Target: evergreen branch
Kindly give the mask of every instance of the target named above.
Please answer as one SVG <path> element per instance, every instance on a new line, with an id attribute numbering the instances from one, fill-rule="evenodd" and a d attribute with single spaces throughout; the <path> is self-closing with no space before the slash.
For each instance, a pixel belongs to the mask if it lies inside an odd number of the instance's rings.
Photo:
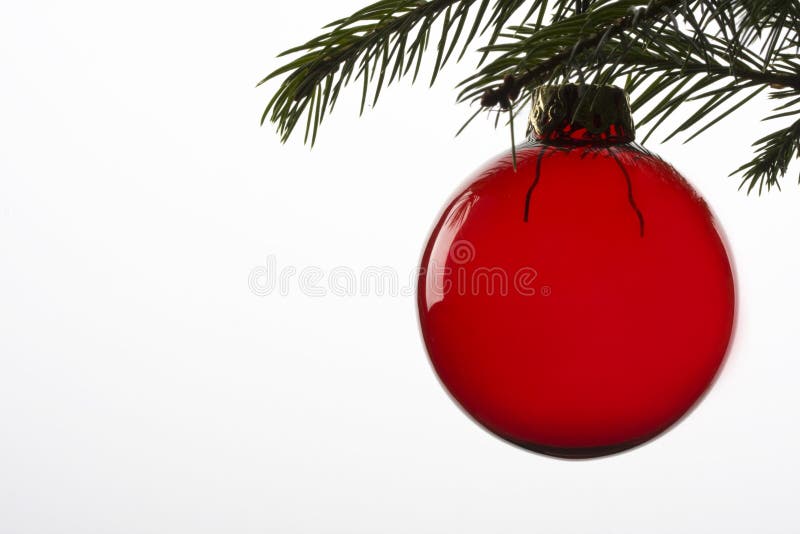
<path id="1" fill-rule="evenodd" d="M 747 193 L 752 191 L 758 186 L 759 195 L 766 185 L 767 190 L 774 186 L 780 189 L 779 179 L 787 173 L 790 162 L 800 156 L 800 119 L 788 127 L 777 131 L 756 141 L 753 146 L 757 147 L 756 157 L 750 162 L 740 167 L 729 176 L 742 173 L 741 189 L 747 184 Z"/>
<path id="2" fill-rule="evenodd" d="M 561 68 L 571 63 L 576 56 L 590 49 L 595 48 L 639 22 L 643 22 L 655 15 L 663 15 L 663 10 L 680 5 L 681 0 L 653 0 L 647 8 L 636 8 L 631 12 L 611 20 L 611 22 L 580 38 L 570 47 L 560 46 L 558 52 L 550 54 L 547 58 L 530 68 L 525 68 L 523 74 L 507 73 L 513 78 L 504 78 L 503 85 L 486 88 L 479 92 L 475 88 L 497 79 L 498 61 L 489 66 L 474 76 L 475 80 L 464 89 L 459 96 L 459 101 L 475 99 L 478 94 L 482 94 L 484 106 L 492 100 L 489 94 L 495 94 L 498 102 L 503 100 L 502 93 L 519 93 L 522 89 L 549 79 Z M 598 12 L 580 13 L 560 23 L 554 23 L 548 30 L 555 35 L 570 35 L 566 32 L 580 24 L 582 28 L 586 28 Z M 502 61 L 515 54 L 521 49 L 529 56 L 543 40 L 550 38 L 549 34 L 543 37 L 544 30 L 533 32 L 534 38 L 521 41 L 501 58 Z M 606 10 L 617 15 L 621 4 L 630 4 L 630 2 L 616 2 L 597 11 Z M 487 48 L 494 51 L 505 51 L 503 46 L 496 46 Z M 624 12 L 629 10 L 629 5 L 623 5 Z"/>
<path id="3" fill-rule="evenodd" d="M 508 125 L 524 106 L 514 104 L 530 95 L 534 85 L 576 80 L 581 83 L 620 83 L 634 96 L 632 108 L 643 115 L 637 124 L 651 127 L 644 141 L 663 126 L 677 108 L 693 102 L 697 107 L 665 137 L 686 134 L 688 143 L 766 90 L 781 103 L 767 120 L 798 119 L 800 107 L 800 0 L 650 0 L 644 7 L 641 0 L 413 0 L 380 0 L 326 27 L 326 33 L 284 53 L 297 56 L 267 76 L 260 84 L 279 76 L 285 77 L 264 111 L 262 121 L 273 121 L 285 142 L 305 113 L 306 140 L 314 143 L 320 123 L 335 104 L 342 87 L 359 79 L 362 87 L 361 111 L 368 105 L 368 92 L 373 88 L 371 102 L 374 106 L 383 87 L 406 75 L 419 75 L 422 56 L 431 42 L 436 48 L 431 84 L 451 57 L 459 61 L 472 41 L 488 31 L 477 72 L 460 83 L 459 101 L 479 101 L 481 105 L 464 127 L 483 110 L 498 107 L 509 112 Z M 799 121 L 757 141 L 755 159 L 737 169 L 749 191 L 776 188 L 792 159 L 798 155 Z M 525 5 L 524 18 L 512 26 L 508 22 Z"/>
<path id="4" fill-rule="evenodd" d="M 256 85 L 261 85 L 279 76 L 286 76 L 262 115 L 262 125 L 267 119 L 275 123 L 283 141 L 288 139 L 302 115 L 306 112 L 306 139 L 314 143 L 319 125 L 327 112 L 333 109 L 342 88 L 352 81 L 362 79 L 361 112 L 366 106 L 370 84 L 375 87 L 371 105 L 376 103 L 383 87 L 413 71 L 413 81 L 418 77 L 423 54 L 433 40 L 432 31 L 435 23 L 442 19 L 431 83 L 452 56 L 458 44 L 462 45 L 459 60 L 475 37 L 494 26 L 490 43 L 495 41 L 508 20 L 527 0 L 497 0 L 489 11 L 490 0 L 380 0 L 348 17 L 326 25 L 327 32 L 301 45 L 283 52 L 280 57 L 297 54 L 301 55 L 275 70 Z M 528 16 L 544 11 L 547 0 L 534 0 Z M 471 24 L 466 24 L 471 11 L 477 5 L 477 14 Z M 486 15 L 490 20 L 484 24 Z"/>
<path id="5" fill-rule="evenodd" d="M 786 89 L 789 94 L 800 95 L 800 65 L 797 61 L 797 41 L 786 37 L 786 26 L 800 19 L 800 9 L 796 8 L 785 24 L 775 28 L 765 26 L 755 34 L 748 34 L 746 24 L 733 22 L 743 14 L 733 8 L 735 2 L 700 2 L 691 10 L 685 2 L 651 2 L 648 7 L 620 16 L 623 9 L 630 9 L 630 3 L 622 1 L 595 2 L 595 8 L 542 29 L 517 29 L 505 43 L 491 47 L 495 59 L 463 83 L 459 100 L 479 100 L 483 106 L 498 105 L 504 110 L 514 95 L 528 96 L 531 85 L 576 76 L 584 83 L 587 69 L 596 72 L 593 83 L 609 83 L 627 75 L 626 89 L 635 90 L 649 80 L 648 86 L 637 94 L 632 106 L 636 112 L 651 103 L 651 109 L 637 124 L 652 123 L 645 142 L 677 108 L 693 101 L 700 102 L 701 106 L 667 136 L 666 141 L 680 133 L 688 133 L 687 143 L 740 108 L 768 88 Z M 766 186 L 776 185 L 780 172 L 767 172 L 769 165 L 756 165 L 754 161 L 739 170 L 750 169 L 749 179 Z M 757 38 L 779 42 L 774 52 L 751 49 Z M 777 118 L 800 113 L 794 101 L 789 110 L 772 116 Z M 756 157 L 774 157 L 779 151 L 762 151 Z M 682 18 L 689 29 L 682 29 L 677 17 Z M 708 30 L 713 22 L 719 26 L 715 31 Z M 734 96 L 748 90 L 741 99 Z"/>

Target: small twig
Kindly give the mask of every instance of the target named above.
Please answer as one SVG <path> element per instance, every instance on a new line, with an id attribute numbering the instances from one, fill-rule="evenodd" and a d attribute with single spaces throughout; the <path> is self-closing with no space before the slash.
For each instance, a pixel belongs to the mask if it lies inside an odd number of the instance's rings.
<path id="1" fill-rule="evenodd" d="M 523 221 L 527 223 L 529 218 L 530 204 L 532 195 L 539 182 L 541 174 L 541 165 L 543 156 L 548 147 L 543 145 L 537 157 L 534 180 L 527 191 L 525 199 L 525 203 Z"/>
<path id="2" fill-rule="evenodd" d="M 636 203 L 634 198 L 632 181 L 629 174 L 623 164 L 619 159 L 612 147 L 608 147 L 607 149 L 612 158 L 614 159 L 621 170 L 625 178 L 627 184 L 628 198 L 629 203 L 634 211 L 639 221 L 640 237 L 644 238 L 644 229 L 645 223 L 643 215 Z"/>

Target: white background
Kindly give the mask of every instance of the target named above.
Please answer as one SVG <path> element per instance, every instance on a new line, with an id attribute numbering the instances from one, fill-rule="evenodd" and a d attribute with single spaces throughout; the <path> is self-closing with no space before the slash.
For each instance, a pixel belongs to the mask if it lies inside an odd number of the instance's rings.
<path id="1" fill-rule="evenodd" d="M 275 54 L 314 35 L 322 24 L 362 6 L 363 1 L 265 2 L 14 2 L 3 6 L 0 23 L 0 533 L 487 533 L 784 533 L 800 531 L 795 504 L 800 493 L 798 351 L 800 193 L 793 173 L 780 193 L 747 197 L 726 174 L 750 157 L 749 144 L 759 136 L 766 98 L 689 144 L 648 145 L 689 177 L 715 210 L 729 237 L 739 279 L 739 325 L 734 347 L 721 377 L 703 403 L 681 425 L 652 443 L 616 457 L 576 462 L 550 459 L 507 445 L 473 425 L 445 395 L 429 366 L 418 332 L 414 298 L 407 295 L 313 297 L 293 285 L 286 295 L 254 296 L 247 276 L 272 255 L 279 268 L 391 266 L 404 278 L 415 268 L 427 233 L 445 199 L 469 171 L 508 145 L 507 133 L 480 119 L 458 140 L 452 136 L 471 111 L 454 103 L 454 83 L 470 73 L 476 57 L 448 68 L 433 89 L 404 82 L 386 91 L 376 109 L 357 119 L 357 86 L 326 123 L 313 152 L 296 139 L 282 146 L 270 127 L 259 129 L 258 118 L 275 85 L 254 90 L 254 83 L 278 64 Z"/>

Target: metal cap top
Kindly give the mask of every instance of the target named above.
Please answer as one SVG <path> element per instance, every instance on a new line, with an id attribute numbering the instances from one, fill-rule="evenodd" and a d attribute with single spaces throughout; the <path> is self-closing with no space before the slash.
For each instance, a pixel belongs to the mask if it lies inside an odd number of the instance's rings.
<path id="1" fill-rule="evenodd" d="M 627 93 L 621 88 L 608 85 L 565 84 L 538 86 L 533 93 L 533 103 L 529 118 L 529 131 L 532 138 L 546 143 L 561 144 L 614 144 L 632 142 L 636 137 Z"/>

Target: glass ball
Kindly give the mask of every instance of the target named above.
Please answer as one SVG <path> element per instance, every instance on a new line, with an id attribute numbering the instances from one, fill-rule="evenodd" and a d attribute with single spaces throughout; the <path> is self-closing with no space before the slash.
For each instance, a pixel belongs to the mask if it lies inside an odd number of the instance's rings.
<path id="1" fill-rule="evenodd" d="M 633 143 L 565 144 L 529 142 L 518 147 L 516 171 L 508 153 L 497 157 L 477 171 L 446 206 L 424 250 L 418 284 L 418 306 L 422 333 L 433 367 L 452 398 L 478 423 L 501 438 L 538 453 L 569 458 L 584 458 L 616 453 L 650 440 L 678 421 L 696 404 L 712 383 L 726 356 L 735 319 L 735 288 L 731 263 L 717 225 L 705 202 L 671 166 Z"/>

